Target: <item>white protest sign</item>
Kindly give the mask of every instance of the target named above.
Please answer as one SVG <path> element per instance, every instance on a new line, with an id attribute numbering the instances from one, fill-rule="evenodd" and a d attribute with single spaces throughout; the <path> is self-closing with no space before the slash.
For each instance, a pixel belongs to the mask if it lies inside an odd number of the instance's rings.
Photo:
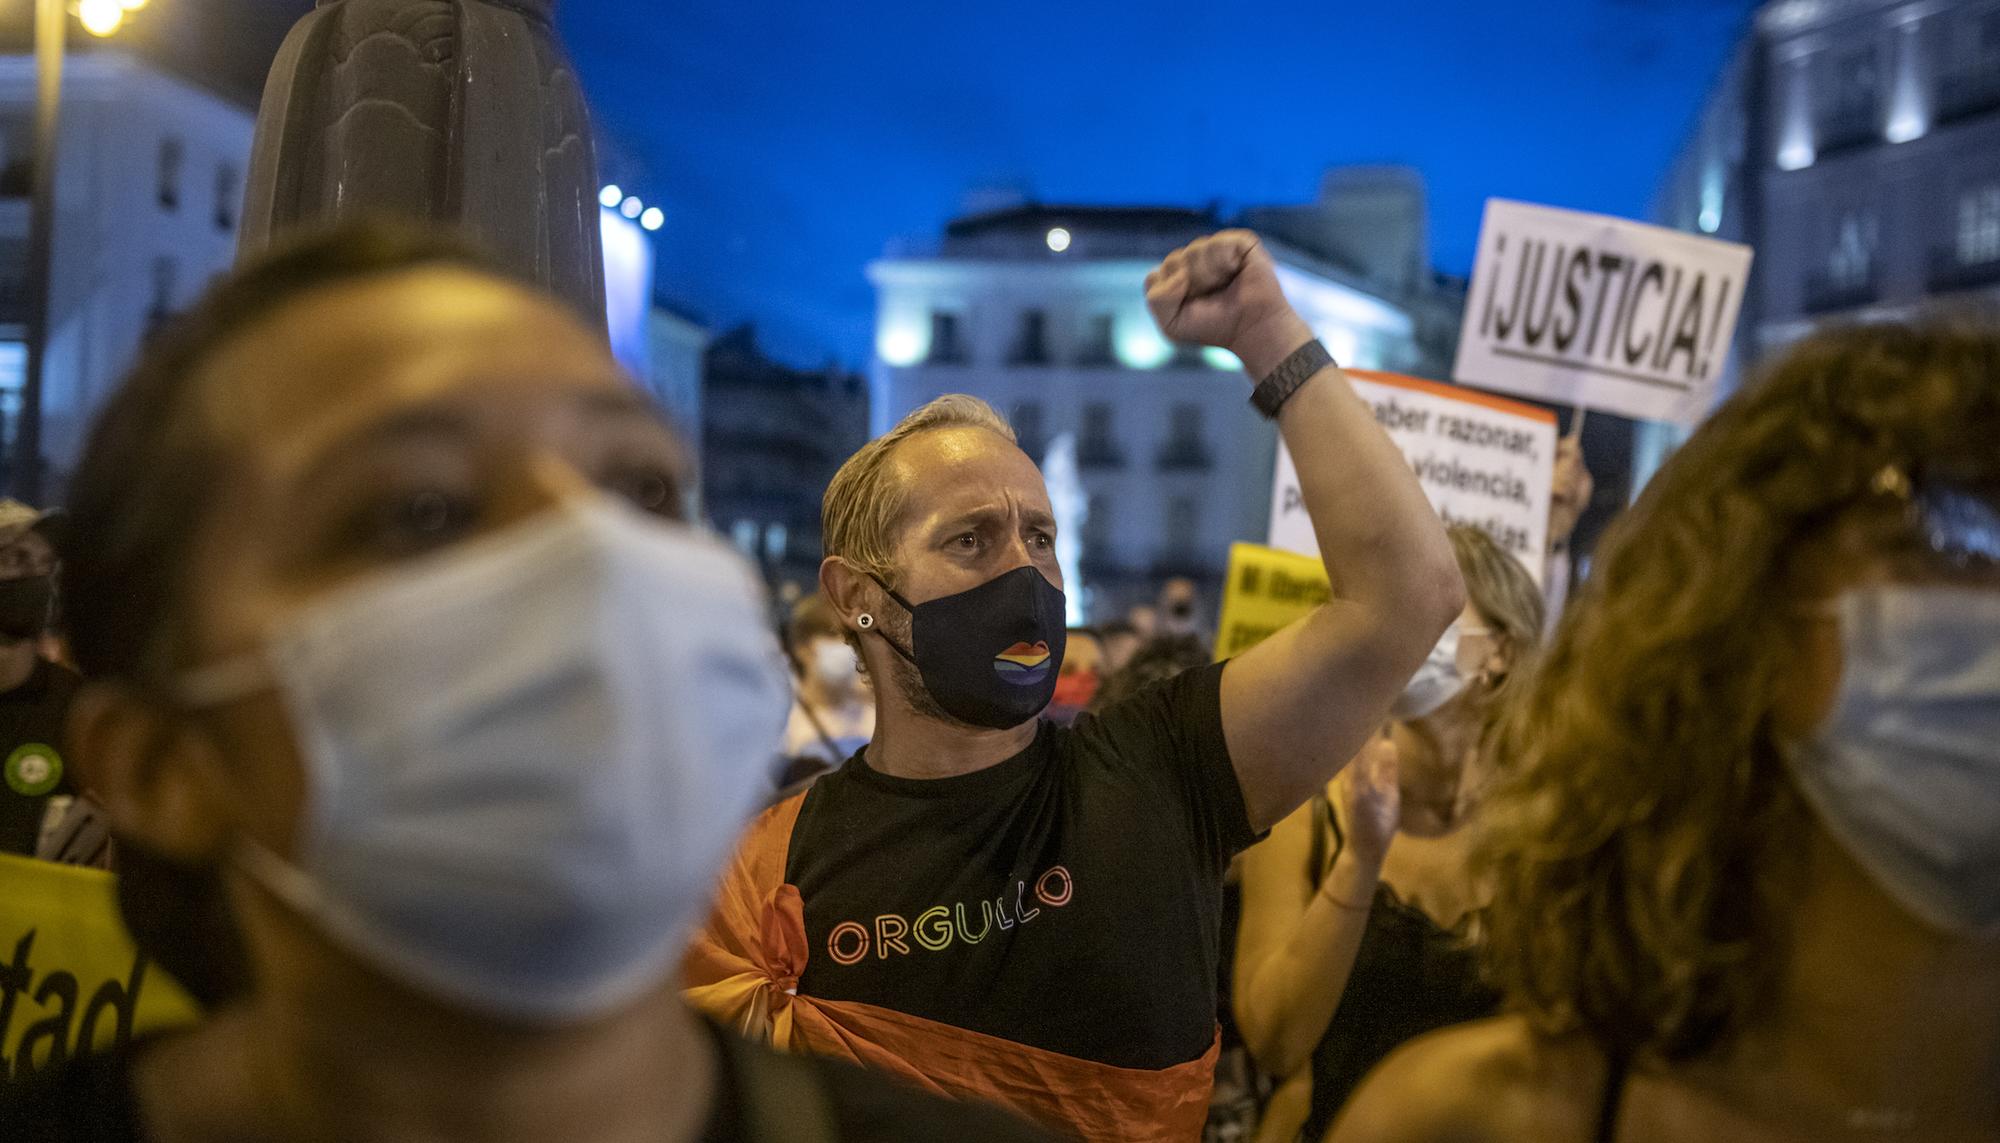
<path id="1" fill-rule="evenodd" d="M 1545 410 L 1458 387 L 1389 374 L 1347 370 L 1349 381 L 1408 459 L 1433 504 L 1446 522 L 1472 525 L 1485 531 L 1522 563 L 1539 584 L 1542 580 L 1557 433 L 1556 416 Z M 1269 546 L 1315 556 L 1320 552 L 1301 496 L 1292 457 L 1281 442 L 1278 453 L 1269 536 Z"/>
<path id="2" fill-rule="evenodd" d="M 1753 253 L 1745 246 L 1605 216 L 1493 199 L 1486 206 L 1453 379 L 1537 399 L 1602 410 L 1627 417 L 1689 423 L 1707 411 L 1728 356 Z"/>

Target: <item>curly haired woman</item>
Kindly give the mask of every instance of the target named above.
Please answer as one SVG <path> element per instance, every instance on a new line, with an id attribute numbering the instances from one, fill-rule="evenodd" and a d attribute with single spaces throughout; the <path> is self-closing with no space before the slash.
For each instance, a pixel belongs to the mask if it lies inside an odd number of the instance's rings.
<path id="1" fill-rule="evenodd" d="M 1825 333 L 1799 346 L 1701 428 L 1602 547 L 1597 572 L 1501 736 L 1510 775 L 1489 805 L 1483 858 L 1494 881 L 1488 959 L 1512 1014 L 1417 1041 L 1392 1058 L 1365 1083 L 1331 1136 L 1340 1143 L 1509 1140 L 1582 1141 L 2000 1140 L 2000 400 L 2000 337 L 1989 331 L 1885 325 Z"/>

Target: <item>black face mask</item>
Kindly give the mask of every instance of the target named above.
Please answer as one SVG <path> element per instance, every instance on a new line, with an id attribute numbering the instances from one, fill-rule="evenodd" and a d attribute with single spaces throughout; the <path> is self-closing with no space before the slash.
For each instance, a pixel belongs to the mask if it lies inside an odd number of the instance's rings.
<path id="1" fill-rule="evenodd" d="M 16 641 L 40 637 L 46 630 L 51 619 L 54 590 L 50 576 L 43 575 L 0 581 L 0 638 Z"/>
<path id="2" fill-rule="evenodd" d="M 891 647 L 917 668 L 928 692 L 943 710 L 968 724 L 1006 730 L 1035 718 L 1051 703 L 1067 640 L 1065 596 L 1035 568 L 1025 565 L 967 591 L 913 606 L 884 584 L 884 590 L 912 616 L 912 649 L 906 650 L 884 634 Z"/>

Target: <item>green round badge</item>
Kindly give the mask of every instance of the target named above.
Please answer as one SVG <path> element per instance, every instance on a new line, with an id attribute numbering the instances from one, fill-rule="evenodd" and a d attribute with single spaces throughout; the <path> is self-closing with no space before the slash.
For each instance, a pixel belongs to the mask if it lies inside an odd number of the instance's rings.
<path id="1" fill-rule="evenodd" d="M 5 780 L 10 789 L 21 796 L 38 797 L 51 793 L 60 783 L 64 768 L 62 759 L 58 751 L 50 745 L 31 742 L 19 746 L 8 757 L 5 764 Z"/>

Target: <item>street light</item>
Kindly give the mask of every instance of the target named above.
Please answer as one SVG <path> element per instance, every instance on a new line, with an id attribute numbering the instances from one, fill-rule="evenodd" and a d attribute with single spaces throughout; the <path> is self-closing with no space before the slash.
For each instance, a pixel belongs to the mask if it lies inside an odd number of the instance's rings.
<path id="1" fill-rule="evenodd" d="M 35 47 L 37 86 L 31 217 L 25 277 L 28 297 L 27 348 L 19 421 L 11 443 L 11 482 L 15 496 L 38 505 L 42 494 L 42 410 L 51 299 L 51 270 L 55 221 L 55 177 L 62 77 L 69 10 L 64 0 L 35 0 Z M 102 38 L 116 32 L 128 14 L 143 8 L 148 0 L 77 0 L 74 12 L 85 30 Z"/>
<path id="2" fill-rule="evenodd" d="M 77 16 L 84 30 L 95 36 L 107 37 L 115 33 L 124 21 L 127 9 L 122 0 L 79 0 L 77 7 Z"/>

